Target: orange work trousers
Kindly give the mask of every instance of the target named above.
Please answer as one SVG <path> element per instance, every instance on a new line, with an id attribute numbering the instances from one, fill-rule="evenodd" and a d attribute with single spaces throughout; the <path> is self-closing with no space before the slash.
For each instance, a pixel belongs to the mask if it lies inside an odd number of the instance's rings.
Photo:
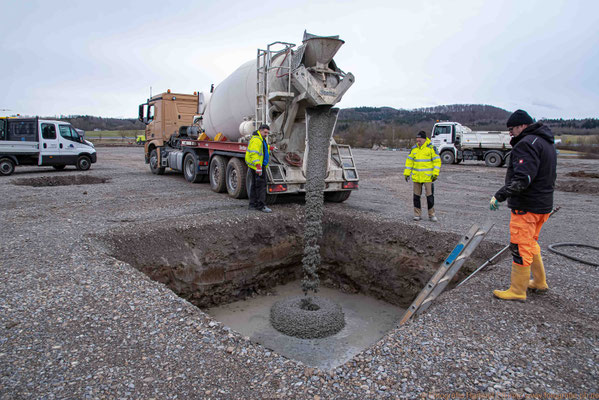
<path id="1" fill-rule="evenodd" d="M 542 226 L 547 220 L 550 214 L 538 214 L 516 210 L 512 210 L 510 224 L 510 247 L 513 257 L 514 263 L 524 267 L 531 265 L 533 259 L 533 255 L 540 254 L 541 249 L 537 242 Z"/>

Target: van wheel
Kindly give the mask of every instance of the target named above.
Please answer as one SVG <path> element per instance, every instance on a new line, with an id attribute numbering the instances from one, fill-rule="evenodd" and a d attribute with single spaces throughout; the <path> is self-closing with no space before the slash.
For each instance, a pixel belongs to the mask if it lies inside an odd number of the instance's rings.
<path id="1" fill-rule="evenodd" d="M 240 199 L 247 198 L 246 183 L 247 166 L 237 157 L 232 157 L 228 163 L 226 171 L 226 184 L 228 195 L 236 199 Z"/>
<path id="2" fill-rule="evenodd" d="M 485 164 L 490 167 L 498 167 L 502 164 L 503 160 L 501 155 L 497 152 L 493 151 L 489 152 L 485 155 Z"/>
<path id="3" fill-rule="evenodd" d="M 165 167 L 160 167 L 158 164 L 158 154 L 156 149 L 153 149 L 150 153 L 149 165 L 152 173 L 158 175 L 163 175 L 165 171 Z"/>
<path id="4" fill-rule="evenodd" d="M 12 174 L 14 172 L 15 166 L 14 162 L 11 159 L 7 158 L 2 158 L 4 159 L 0 159 L 0 175 L 8 176 Z"/>
<path id="5" fill-rule="evenodd" d="M 53 168 L 57 170 L 63 170 L 65 169 L 65 165 L 54 165 Z"/>
<path id="6" fill-rule="evenodd" d="M 198 163 L 196 154 L 191 152 L 186 154 L 183 163 L 183 171 L 185 179 L 189 182 L 194 183 L 198 183 L 202 181 L 204 176 L 198 172 Z"/>
<path id="7" fill-rule="evenodd" d="M 210 163 L 209 173 L 211 189 L 215 192 L 220 193 L 224 192 L 226 189 L 226 165 L 225 158 L 219 155 L 215 155 L 212 159 Z"/>
<path id="8" fill-rule="evenodd" d="M 440 157 L 443 164 L 453 164 L 455 160 L 455 156 L 454 156 L 453 152 L 449 151 L 445 151 L 441 153 Z"/>
<path id="9" fill-rule="evenodd" d="M 76 166 L 78 170 L 83 171 L 88 171 L 91 166 L 91 161 L 89 157 L 87 156 L 80 156 L 77 161 Z"/>

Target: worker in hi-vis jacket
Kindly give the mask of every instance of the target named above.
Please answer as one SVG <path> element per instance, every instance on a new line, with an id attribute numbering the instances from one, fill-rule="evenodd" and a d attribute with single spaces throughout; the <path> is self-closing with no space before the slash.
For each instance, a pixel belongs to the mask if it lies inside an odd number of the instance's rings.
<path id="1" fill-rule="evenodd" d="M 262 124 L 259 129 L 253 132 L 246 150 L 245 159 L 246 163 L 250 169 L 251 179 L 249 198 L 249 208 L 268 213 L 273 211 L 265 205 L 267 177 L 266 170 L 268 165 L 270 156 L 269 151 L 269 147 L 266 139 L 270 131 L 269 125 Z"/>
<path id="2" fill-rule="evenodd" d="M 421 220 L 421 198 L 423 185 L 425 189 L 429 219 L 434 222 L 438 220 L 435 215 L 434 206 L 434 188 L 433 183 L 439 176 L 441 164 L 441 160 L 435 148 L 427 137 L 425 131 L 420 131 L 416 137 L 417 144 L 413 146 L 406 160 L 404 174 L 407 183 L 411 175 L 413 182 L 413 192 L 414 218 L 415 222 Z"/>
<path id="3" fill-rule="evenodd" d="M 557 157 L 554 145 L 554 137 L 549 127 L 541 123 L 535 123 L 528 113 L 522 110 L 517 110 L 508 119 L 507 126 L 512 137 L 510 142 L 512 149 L 505 179 L 505 184 L 490 200 L 490 210 L 497 210 L 500 202 L 507 200 L 511 211 L 510 228 L 510 247 L 513 258 L 510 289 L 504 290 L 495 290 L 493 293 L 495 297 L 506 300 L 525 300 L 527 289 L 546 291 L 548 287 L 540 247 L 537 243 L 542 225 L 546 222 L 553 209 L 553 195 L 556 178 L 556 165 Z"/>

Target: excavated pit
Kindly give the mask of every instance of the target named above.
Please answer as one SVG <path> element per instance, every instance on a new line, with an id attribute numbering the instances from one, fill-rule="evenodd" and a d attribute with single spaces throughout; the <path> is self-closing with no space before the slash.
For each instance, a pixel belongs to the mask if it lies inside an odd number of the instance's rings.
<path id="1" fill-rule="evenodd" d="M 100 184 L 107 183 L 110 179 L 106 178 L 83 175 L 70 175 L 66 176 L 47 176 L 35 178 L 22 178 L 11 181 L 16 185 L 38 187 L 45 187 L 62 186 L 77 185 Z"/>
<path id="2" fill-rule="evenodd" d="M 332 304 L 340 304 L 346 320 L 323 333 L 302 335 L 301 318 L 291 319 L 285 335 L 274 329 L 270 321 L 271 310 L 276 302 L 297 301 L 304 298 L 301 291 L 303 243 L 303 229 L 300 216 L 281 213 L 262 219 L 255 218 L 213 222 L 160 222 L 151 227 L 130 226 L 130 232 L 122 231 L 103 238 L 113 256 L 130 264 L 153 279 L 166 285 L 177 294 L 245 336 L 285 356 L 315 367 L 330 368 L 343 363 L 378 340 L 391 329 L 460 239 L 460 235 L 428 231 L 418 226 L 389 221 L 375 221 L 327 211 L 323 219 L 323 235 L 320 245 L 322 261 L 319 273 L 320 287 L 318 295 L 331 300 Z M 498 251 L 501 246 L 483 242 L 465 264 L 455 281 L 459 281 Z M 302 310 L 307 313 L 320 311 Z M 315 301 L 321 310 L 323 305 Z"/>

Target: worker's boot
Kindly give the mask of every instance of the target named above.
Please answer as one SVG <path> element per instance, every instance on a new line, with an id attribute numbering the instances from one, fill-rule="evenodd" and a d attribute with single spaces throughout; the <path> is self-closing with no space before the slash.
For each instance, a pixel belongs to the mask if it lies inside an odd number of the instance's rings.
<path id="1" fill-rule="evenodd" d="M 540 253 L 533 256 L 533 261 L 531 265 L 532 279 L 528 283 L 528 288 L 531 289 L 542 292 L 548 291 L 548 286 L 546 282 L 546 276 L 542 259 Z"/>
<path id="2" fill-rule="evenodd" d="M 493 291 L 494 296 L 500 299 L 507 300 L 517 300 L 522 301 L 526 300 L 526 290 L 527 290 L 531 267 L 529 266 L 524 267 L 514 263 L 512 264 L 511 279 L 511 284 L 509 289 L 503 291 L 497 290 Z"/>
<path id="3" fill-rule="evenodd" d="M 420 221 L 421 219 L 421 209 L 419 208 L 414 208 L 414 215 L 413 220 L 416 221 Z"/>

